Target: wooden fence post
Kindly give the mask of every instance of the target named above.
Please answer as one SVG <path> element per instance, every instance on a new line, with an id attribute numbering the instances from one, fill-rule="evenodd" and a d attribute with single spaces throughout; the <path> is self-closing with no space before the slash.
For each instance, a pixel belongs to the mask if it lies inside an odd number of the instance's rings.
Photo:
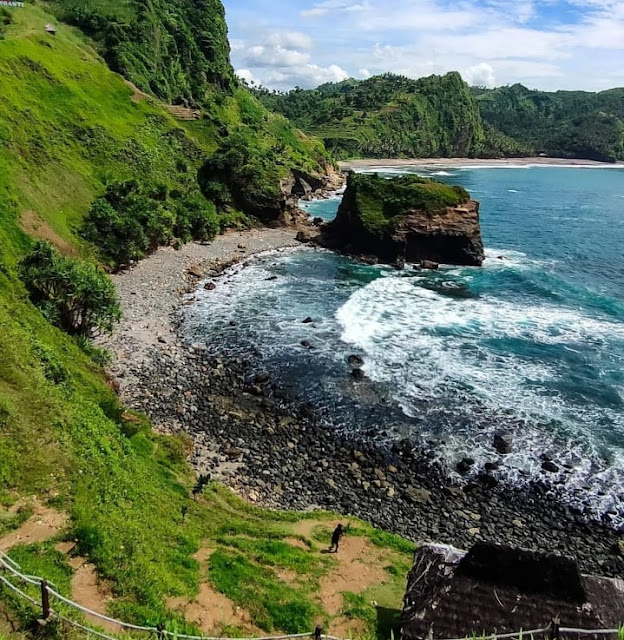
<path id="1" fill-rule="evenodd" d="M 50 612 L 49 595 L 47 582 L 44 578 L 41 582 L 41 593 L 42 615 L 42 620 L 47 621 L 50 616 Z"/>
<path id="2" fill-rule="evenodd" d="M 321 625 L 317 625 L 314 632 L 314 636 L 315 640 L 321 640 L 322 636 L 323 629 Z"/>
<path id="3" fill-rule="evenodd" d="M 548 635 L 551 640 L 560 640 L 560 620 L 559 616 L 552 619 L 549 628 Z"/>

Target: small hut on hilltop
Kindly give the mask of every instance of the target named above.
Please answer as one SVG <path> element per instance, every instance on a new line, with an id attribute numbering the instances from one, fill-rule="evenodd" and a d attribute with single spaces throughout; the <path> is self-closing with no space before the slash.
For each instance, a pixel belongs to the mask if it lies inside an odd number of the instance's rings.
<path id="1" fill-rule="evenodd" d="M 445 545 L 424 545 L 416 552 L 414 566 L 409 575 L 401 623 L 402 640 L 471 637 L 475 634 L 502 634 L 546 628 L 553 619 L 559 618 L 561 627 L 583 629 L 614 629 L 624 621 L 624 581 L 580 574 L 575 560 L 555 555 L 548 555 L 486 543 L 478 543 L 468 553 Z"/>

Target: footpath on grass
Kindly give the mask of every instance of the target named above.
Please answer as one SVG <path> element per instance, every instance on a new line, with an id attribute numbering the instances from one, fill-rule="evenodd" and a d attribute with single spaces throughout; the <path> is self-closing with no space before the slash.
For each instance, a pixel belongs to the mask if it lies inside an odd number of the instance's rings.
<path id="1" fill-rule="evenodd" d="M 404 583 L 402 576 L 409 567 L 410 555 L 393 549 L 376 546 L 356 528 L 343 539 L 339 553 L 329 554 L 326 545 L 334 521 L 320 518 L 294 522 L 285 526 L 284 542 L 292 551 L 300 564 L 308 564 L 310 570 L 306 575 L 292 568 L 275 568 L 278 579 L 293 589 L 312 579 L 316 592 L 315 597 L 328 615 L 315 621 L 320 625 L 325 625 L 328 635 L 342 637 L 359 637 L 369 634 L 378 623 L 374 607 L 383 606 L 385 611 L 393 611 L 393 615 L 381 622 L 389 627 L 383 631 L 386 636 L 398 623 Z M 69 522 L 66 514 L 36 502 L 19 504 L 15 509 L 28 509 L 31 514 L 18 528 L 0 538 L 0 550 L 4 555 L 0 555 L 0 575 L 5 586 L 13 585 L 34 605 L 40 601 L 37 579 L 27 575 L 26 585 L 20 582 L 23 569 L 10 558 L 11 550 L 20 547 L 49 545 L 58 553 L 61 562 L 71 568 L 71 591 L 60 594 L 62 604 L 75 607 L 71 611 L 64 606 L 58 614 L 64 619 L 115 634 L 134 629 L 134 625 L 119 624 L 111 617 L 111 605 L 115 605 L 115 596 L 110 583 L 98 575 L 95 567 L 79 554 L 73 541 L 63 539 Z M 216 589 L 211 580 L 210 561 L 220 546 L 213 540 L 205 540 L 194 557 L 200 566 L 200 582 L 196 597 L 170 597 L 167 604 L 173 614 L 181 614 L 199 633 L 208 637 L 218 637 L 230 634 L 258 637 L 267 636 L 266 630 L 254 622 L 253 616 L 247 609 Z M 55 583 L 50 592 L 52 610 L 56 607 L 55 600 L 58 587 Z M 274 629 L 273 636 L 282 633 Z"/>

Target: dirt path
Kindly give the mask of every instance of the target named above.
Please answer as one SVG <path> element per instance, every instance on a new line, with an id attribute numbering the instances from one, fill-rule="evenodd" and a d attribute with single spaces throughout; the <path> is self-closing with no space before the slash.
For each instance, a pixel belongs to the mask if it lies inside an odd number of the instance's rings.
<path id="1" fill-rule="evenodd" d="M 366 625 L 363 621 L 350 619 L 342 614 L 344 602 L 343 592 L 362 594 L 372 587 L 385 584 L 388 580 L 388 576 L 384 568 L 387 564 L 384 550 L 377 548 L 364 538 L 346 535 L 341 540 L 338 553 L 330 555 L 338 564 L 326 575 L 321 578 L 319 596 L 324 608 L 332 617 L 328 632 L 336 637 L 356 637 L 364 633 Z M 313 520 L 305 520 L 298 523 L 295 529 L 295 534 L 311 541 L 316 527 L 331 529 L 336 525 L 333 521 Z M 295 546 L 306 545 L 299 538 L 293 538 L 288 541 Z M 325 548 L 310 553 L 328 553 Z"/>
<path id="2" fill-rule="evenodd" d="M 33 506 L 34 513 L 20 527 L 10 532 L 0 539 L 0 550 L 5 552 L 14 546 L 21 544 L 25 545 L 44 542 L 50 539 L 59 533 L 67 523 L 68 516 L 54 509 L 35 502 Z M 13 509 L 19 508 L 17 504 Z"/>
<path id="3" fill-rule="evenodd" d="M 213 550 L 204 545 L 194 557 L 200 564 L 200 571 L 205 577 L 199 588 L 199 594 L 193 599 L 184 597 L 170 598 L 167 603 L 168 608 L 181 612 L 188 622 L 194 623 L 200 630 L 208 635 L 219 635 L 228 627 L 237 627 L 249 635 L 262 635 L 262 631 L 253 625 L 249 614 L 243 609 L 239 607 L 226 596 L 216 591 L 207 580 L 207 565 Z"/>
<path id="4" fill-rule="evenodd" d="M 380 552 L 376 549 L 364 538 L 345 536 L 341 541 L 338 553 L 332 554 L 339 565 L 320 581 L 320 596 L 327 612 L 333 616 L 340 614 L 343 604 L 342 592 L 362 593 L 372 586 L 383 584 L 387 581 L 387 575 L 383 567 L 383 562 Z"/>
<path id="5" fill-rule="evenodd" d="M 98 578 L 95 567 L 83 558 L 75 557 L 68 562 L 75 570 L 71 583 L 72 599 L 80 605 L 98 613 L 107 615 L 107 604 L 113 597 L 111 589 Z M 119 633 L 123 631 L 122 627 L 116 624 L 105 621 L 95 616 L 85 614 L 89 622 L 110 632 Z"/>

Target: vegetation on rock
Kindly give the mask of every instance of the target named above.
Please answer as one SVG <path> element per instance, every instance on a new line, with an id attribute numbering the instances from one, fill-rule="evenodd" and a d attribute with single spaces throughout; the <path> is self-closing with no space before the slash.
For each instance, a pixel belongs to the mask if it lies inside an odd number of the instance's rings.
<path id="1" fill-rule="evenodd" d="M 376 174 L 371 175 L 350 173 L 345 194 L 334 222 L 329 225 L 326 235 L 329 246 L 333 243 L 351 253 L 362 253 L 372 255 L 384 262 L 419 261 L 424 260 L 455 264 L 480 265 L 484 258 L 478 214 L 478 203 L 471 201 L 468 192 L 460 186 L 451 186 L 434 180 L 412 175 L 406 175 L 388 180 Z"/>

